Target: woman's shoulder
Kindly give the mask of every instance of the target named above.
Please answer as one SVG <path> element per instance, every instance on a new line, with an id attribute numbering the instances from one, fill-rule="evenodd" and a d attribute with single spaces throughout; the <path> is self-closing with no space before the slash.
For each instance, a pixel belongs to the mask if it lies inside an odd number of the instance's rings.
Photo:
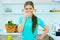
<path id="1" fill-rule="evenodd" d="M 43 18 L 37 17 L 37 22 L 39 23 L 43 23 L 45 22 L 41 19 Z"/>
<path id="2" fill-rule="evenodd" d="M 18 17 L 20 18 L 18 19 L 23 19 L 25 17 L 22 15 Z"/>
<path id="3" fill-rule="evenodd" d="M 37 17 L 37 20 L 43 20 L 39 17 Z"/>

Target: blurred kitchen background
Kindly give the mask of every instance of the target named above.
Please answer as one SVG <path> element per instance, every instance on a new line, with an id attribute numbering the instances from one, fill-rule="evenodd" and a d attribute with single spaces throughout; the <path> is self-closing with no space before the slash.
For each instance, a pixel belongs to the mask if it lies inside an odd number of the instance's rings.
<path id="1" fill-rule="evenodd" d="M 34 13 L 37 17 L 40 17 L 46 24 L 48 26 L 49 30 L 50 33 L 53 32 L 54 35 L 54 32 L 58 31 L 58 29 L 60 29 L 60 0 L 30 0 L 33 1 L 35 5 L 35 9 L 37 10 Z M 0 33 L 5 33 L 6 31 L 5 25 L 7 22 L 11 20 L 13 21 L 13 23 L 18 24 L 18 20 L 20 16 L 22 16 L 24 12 L 22 10 L 24 8 L 24 4 L 26 1 L 29 1 L 29 0 L 0 0 Z M 40 32 L 38 32 L 39 34 Z M 53 32 L 53 31 L 55 31 Z M 52 39 L 51 39 L 52 40 Z M 56 40 L 56 39 L 55 40 Z M 59 40 L 60 40 L 60 39 Z"/>

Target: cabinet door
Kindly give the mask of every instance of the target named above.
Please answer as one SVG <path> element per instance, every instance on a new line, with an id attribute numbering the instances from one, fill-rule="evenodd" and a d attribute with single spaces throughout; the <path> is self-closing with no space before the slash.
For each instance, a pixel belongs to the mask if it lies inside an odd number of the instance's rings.
<path id="1" fill-rule="evenodd" d="M 21 37 L 22 36 L 13 36 L 13 40 L 22 40 Z"/>
<path id="2" fill-rule="evenodd" d="M 21 40 L 21 36 L 13 36 L 13 40 Z M 0 36 L 0 40 L 7 40 L 7 36 Z"/>
<path id="3" fill-rule="evenodd" d="M 0 40 L 6 40 L 6 36 L 0 36 Z"/>

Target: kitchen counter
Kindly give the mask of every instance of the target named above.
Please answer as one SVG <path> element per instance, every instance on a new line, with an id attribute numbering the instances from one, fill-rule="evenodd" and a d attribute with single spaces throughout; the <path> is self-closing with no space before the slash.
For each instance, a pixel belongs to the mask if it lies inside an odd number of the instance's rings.
<path id="1" fill-rule="evenodd" d="M 21 38 L 22 34 L 20 33 L 0 33 L 0 35 L 5 36 L 11 35 L 14 36 L 20 36 Z M 60 40 L 60 36 L 55 36 L 54 34 L 50 33 L 48 33 L 48 37 L 49 36 L 55 40 L 58 40 L 56 39 Z"/>
<path id="2" fill-rule="evenodd" d="M 56 32 L 51 32 L 51 31 L 47 33 L 47 35 L 55 40 L 58 40 L 56 39 L 60 40 L 60 36 L 56 36 L 55 33 Z M 41 31 L 39 31 L 41 32 L 37 34 L 41 34 L 41 35 L 45 32 Z"/>
<path id="3" fill-rule="evenodd" d="M 21 40 L 21 38 L 22 34 L 20 33 L 0 33 L 0 40 L 7 40 L 11 39 L 16 40 Z"/>
<path id="4" fill-rule="evenodd" d="M 20 36 L 23 34 L 19 33 L 0 33 L 0 35 L 8 35 L 17 36 L 21 35 Z"/>

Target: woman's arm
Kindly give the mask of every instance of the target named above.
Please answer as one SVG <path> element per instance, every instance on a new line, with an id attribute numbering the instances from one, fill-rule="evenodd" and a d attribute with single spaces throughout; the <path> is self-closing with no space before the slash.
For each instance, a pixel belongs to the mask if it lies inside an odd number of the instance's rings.
<path id="1" fill-rule="evenodd" d="M 44 32 L 41 36 L 37 36 L 35 37 L 41 40 L 47 35 L 48 31 L 48 27 L 46 26 L 44 26 Z"/>
<path id="2" fill-rule="evenodd" d="M 26 18 L 24 18 L 21 24 L 18 25 L 18 32 L 22 33 L 21 32 L 23 31 L 24 27 L 24 25 Z"/>
<path id="3" fill-rule="evenodd" d="M 48 31 L 48 27 L 46 26 L 44 26 L 44 32 L 41 36 L 40 39 L 42 39 L 47 35 Z"/>

